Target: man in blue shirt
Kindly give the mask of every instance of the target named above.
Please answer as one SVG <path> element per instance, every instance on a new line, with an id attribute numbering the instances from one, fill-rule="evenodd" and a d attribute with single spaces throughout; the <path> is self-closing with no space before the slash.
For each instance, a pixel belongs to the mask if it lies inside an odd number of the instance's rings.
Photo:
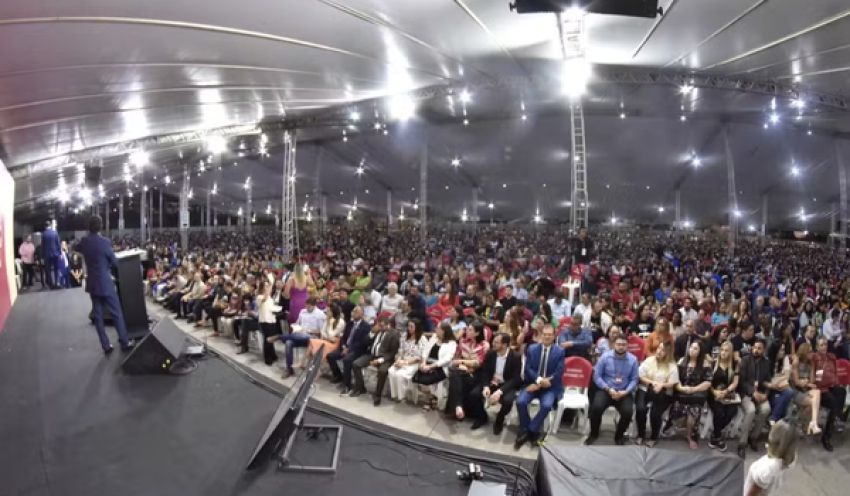
<path id="1" fill-rule="evenodd" d="M 592 344 L 592 336 L 590 330 L 582 328 L 582 316 L 577 314 L 572 316 L 568 328 L 563 331 L 558 338 L 558 345 L 564 349 L 565 357 L 578 356 L 589 359 L 589 350 Z"/>
<path id="2" fill-rule="evenodd" d="M 525 386 L 516 402 L 520 426 L 519 434 L 514 445 L 515 450 L 519 448 L 529 441 L 535 442 L 540 440 L 540 432 L 544 421 L 554 405 L 559 399 L 563 392 L 562 378 L 565 358 L 563 348 L 555 345 L 555 328 L 550 324 L 546 324 L 543 329 L 542 342 L 533 344 L 529 348 L 524 370 Z M 529 405 L 534 399 L 538 399 L 540 404 L 539 410 L 536 416 L 531 420 L 528 409 Z"/>
<path id="3" fill-rule="evenodd" d="M 616 428 L 614 440 L 617 445 L 624 445 L 624 435 L 632 419 L 634 408 L 633 394 L 639 382 L 638 362 L 636 357 L 628 352 L 628 340 L 626 336 L 621 334 L 615 340 L 612 350 L 607 352 L 600 357 L 595 367 L 593 379 L 599 389 L 594 395 L 590 409 L 590 434 L 583 444 L 592 446 L 598 437 L 602 416 L 609 406 L 615 406 L 620 418 Z"/>

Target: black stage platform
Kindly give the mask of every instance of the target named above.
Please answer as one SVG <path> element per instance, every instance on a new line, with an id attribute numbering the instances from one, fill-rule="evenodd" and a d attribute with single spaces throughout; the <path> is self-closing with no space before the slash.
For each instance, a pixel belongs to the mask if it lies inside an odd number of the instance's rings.
<path id="1" fill-rule="evenodd" d="M 106 358 L 100 349 L 94 327 L 88 322 L 89 300 L 82 288 L 20 295 L 0 339 L 0 496 L 185 496 L 314 494 L 356 496 L 391 494 L 453 496 L 466 494 L 468 488 L 456 480 L 455 471 L 465 467 L 347 426 L 344 431 L 339 470 L 335 476 L 280 473 L 272 463 L 260 472 L 247 474 L 242 469 L 281 399 L 252 383 L 220 358 L 206 358 L 195 372 L 187 376 L 126 376 L 119 371 L 120 351 Z M 303 464 L 318 456 L 308 442 L 297 454 Z M 328 418 L 309 413 L 308 421 L 336 423 Z M 113 329 L 108 330 L 111 340 L 118 342 Z"/>

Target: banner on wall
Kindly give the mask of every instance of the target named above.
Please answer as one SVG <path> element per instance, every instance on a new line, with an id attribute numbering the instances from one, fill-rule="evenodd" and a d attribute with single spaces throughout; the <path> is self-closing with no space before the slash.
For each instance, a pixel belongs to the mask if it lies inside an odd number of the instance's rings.
<path id="1" fill-rule="evenodd" d="M 0 161 L 0 333 L 4 329 L 6 319 L 17 296 L 17 289 L 15 281 L 14 248 L 13 236 L 14 222 L 13 216 L 14 206 L 14 182 L 2 161 Z"/>

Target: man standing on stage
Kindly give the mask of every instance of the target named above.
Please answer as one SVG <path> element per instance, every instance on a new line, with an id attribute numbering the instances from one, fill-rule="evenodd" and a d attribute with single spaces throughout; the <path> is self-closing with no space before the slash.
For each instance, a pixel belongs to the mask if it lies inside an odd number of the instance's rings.
<path id="1" fill-rule="evenodd" d="M 59 261 L 61 253 L 60 237 L 53 227 L 52 221 L 47 221 L 45 228 L 42 235 L 41 247 L 47 282 L 47 286 L 51 289 L 58 289 L 60 284 L 59 267 Z"/>
<path id="2" fill-rule="evenodd" d="M 123 351 L 131 349 L 134 344 L 128 336 L 124 321 L 121 307 L 115 287 L 111 277 L 111 267 L 117 266 L 117 261 L 109 240 L 100 235 L 103 221 L 100 216 L 94 215 L 90 218 L 89 225 L 90 233 L 77 244 L 76 250 L 83 255 L 87 269 L 86 290 L 90 295 L 93 306 L 93 316 L 96 329 L 104 352 L 108 354 L 112 352 L 113 348 L 105 332 L 103 320 L 103 309 L 104 305 L 109 310 L 119 336 L 119 341 Z"/>

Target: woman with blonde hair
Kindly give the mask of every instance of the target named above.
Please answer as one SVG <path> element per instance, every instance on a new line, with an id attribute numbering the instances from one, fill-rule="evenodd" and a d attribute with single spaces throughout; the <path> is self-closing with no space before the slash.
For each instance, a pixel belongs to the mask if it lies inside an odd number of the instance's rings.
<path id="1" fill-rule="evenodd" d="M 782 485 L 789 469 L 793 467 L 796 461 L 797 425 L 793 422 L 783 420 L 773 425 L 768 436 L 768 453 L 754 462 L 748 470 L 744 485 L 744 496 L 768 496 Z"/>
<path id="2" fill-rule="evenodd" d="M 796 405 L 809 408 L 812 413 L 812 419 L 808 426 L 807 430 L 808 434 L 820 434 L 821 430 L 818 425 L 817 420 L 819 412 L 821 400 L 821 393 L 815 381 L 814 373 L 815 369 L 812 357 L 812 350 L 811 345 L 807 342 L 803 342 L 797 350 L 795 358 L 791 366 L 791 375 L 790 382 L 795 391 L 793 400 Z"/>
<path id="3" fill-rule="evenodd" d="M 709 439 L 709 448 L 726 451 L 726 445 L 722 438 L 722 432 L 731 422 L 738 413 L 740 402 L 740 398 L 736 392 L 739 381 L 739 364 L 735 359 L 733 343 L 727 340 L 720 344 L 720 349 L 711 375 L 711 393 L 708 397 L 709 407 L 712 413 L 712 433 Z"/>
<path id="4" fill-rule="evenodd" d="M 638 434 L 635 444 L 642 445 L 646 436 L 646 424 L 647 412 L 650 412 L 651 434 L 645 445 L 650 448 L 655 447 L 661 429 L 663 413 L 673 404 L 672 394 L 679 381 L 678 369 L 673 356 L 673 348 L 665 340 L 658 348 L 655 355 L 645 360 L 639 367 L 639 388 L 636 394 L 636 418 Z M 608 332 L 616 327 L 612 326 Z"/>
<path id="5" fill-rule="evenodd" d="M 289 315 L 288 320 L 290 325 L 297 322 L 299 314 L 306 306 L 306 301 L 308 297 L 308 287 L 314 285 L 312 278 L 305 270 L 304 264 L 300 262 L 295 265 L 292 277 L 289 278 L 284 289 L 284 298 L 290 300 L 289 309 Z"/>

